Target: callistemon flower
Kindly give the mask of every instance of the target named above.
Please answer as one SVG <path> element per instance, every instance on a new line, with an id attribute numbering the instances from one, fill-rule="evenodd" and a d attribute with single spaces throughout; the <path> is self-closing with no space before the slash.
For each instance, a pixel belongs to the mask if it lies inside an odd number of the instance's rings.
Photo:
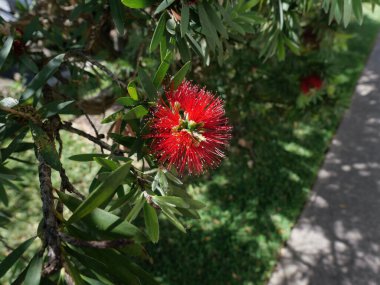
<path id="1" fill-rule="evenodd" d="M 312 89 L 316 90 L 320 90 L 322 88 L 323 82 L 322 78 L 318 75 L 309 75 L 309 76 L 302 78 L 300 82 L 300 89 L 304 94 L 308 94 Z"/>
<path id="2" fill-rule="evenodd" d="M 158 158 L 159 163 L 168 167 L 174 166 L 180 175 L 187 173 L 198 175 L 207 169 L 217 167 L 224 156 L 224 152 L 231 136 L 231 128 L 228 124 L 228 119 L 226 118 L 222 100 L 211 93 L 194 85 L 187 81 L 185 81 L 175 90 L 166 91 L 166 100 L 161 98 L 152 113 L 152 118 L 150 124 L 152 133 L 148 137 L 153 139 L 151 146 L 152 152 Z"/>

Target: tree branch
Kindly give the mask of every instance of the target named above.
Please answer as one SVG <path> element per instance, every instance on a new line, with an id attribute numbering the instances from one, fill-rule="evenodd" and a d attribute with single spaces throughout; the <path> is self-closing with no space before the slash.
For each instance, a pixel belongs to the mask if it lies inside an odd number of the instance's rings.
<path id="1" fill-rule="evenodd" d="M 55 213 L 53 195 L 52 193 L 53 189 L 51 179 L 51 169 L 45 162 L 42 156 L 39 153 L 37 157 L 39 162 L 39 172 L 40 188 L 42 204 L 43 216 L 43 241 L 44 245 L 48 250 L 48 256 L 49 258 L 48 263 L 44 269 L 44 274 L 48 275 L 53 273 L 59 270 L 62 266 L 62 262 L 60 242 L 60 238 L 58 234 L 58 222 Z"/>
<path id="2" fill-rule="evenodd" d="M 27 113 L 21 112 L 17 110 L 10 108 L 5 107 L 0 105 L 0 110 L 1 110 L 10 114 L 12 114 L 23 118 L 31 121 L 36 124 L 40 124 L 40 121 L 36 119 L 36 118 L 31 115 Z"/>

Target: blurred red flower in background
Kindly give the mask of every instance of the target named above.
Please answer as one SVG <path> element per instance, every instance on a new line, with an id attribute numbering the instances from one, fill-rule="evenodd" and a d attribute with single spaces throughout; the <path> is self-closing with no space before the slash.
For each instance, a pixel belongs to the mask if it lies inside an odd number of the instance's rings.
<path id="1" fill-rule="evenodd" d="M 305 77 L 300 80 L 300 91 L 301 89 L 302 93 L 307 94 L 309 93 L 311 89 L 319 90 L 322 88 L 323 82 L 323 81 L 319 75 L 310 75 L 306 77 Z"/>
<path id="2" fill-rule="evenodd" d="M 162 97 L 154 109 L 152 114 L 153 116 L 150 123 L 152 133 L 146 137 L 153 138 L 151 145 L 152 151 L 160 163 L 169 167 L 174 166 L 180 175 L 187 173 L 197 175 L 201 174 L 204 170 L 218 166 L 224 156 L 224 152 L 231 136 L 232 127 L 228 125 L 228 119 L 226 118 L 222 100 L 211 93 L 185 80 L 177 89 L 166 92 L 166 100 Z"/>

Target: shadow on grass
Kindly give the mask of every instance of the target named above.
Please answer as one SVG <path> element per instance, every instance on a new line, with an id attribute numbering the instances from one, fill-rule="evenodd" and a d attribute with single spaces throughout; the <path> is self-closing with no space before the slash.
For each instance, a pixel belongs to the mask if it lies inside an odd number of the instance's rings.
<path id="1" fill-rule="evenodd" d="M 280 107 L 272 106 L 263 114 L 254 113 L 253 102 L 244 101 L 239 95 L 239 90 L 231 93 L 237 95 L 228 99 L 228 108 L 230 113 L 240 110 L 240 118 L 232 119 L 235 133 L 228 159 L 213 175 L 194 182 L 190 190 L 198 198 L 204 201 L 208 207 L 202 211 L 202 220 L 193 222 L 187 235 L 183 235 L 164 222 L 161 229 L 161 240 L 157 247 L 151 249 L 155 262 L 151 270 L 161 277 L 164 284 L 178 285 L 265 284 L 276 262 L 279 249 L 289 236 L 291 228 L 299 215 L 307 198 L 325 153 L 345 108 L 349 104 L 353 88 L 368 55 L 380 23 L 367 19 L 361 28 L 354 26 L 349 30 L 356 35 L 349 43 L 348 51 L 335 53 L 332 68 L 341 72 L 341 82 L 337 89 L 338 96 L 334 99 L 328 99 L 308 109 L 307 114 L 286 112 Z M 242 62 L 231 81 L 222 83 L 227 85 L 240 77 L 246 76 L 244 66 L 247 62 Z M 285 74 L 289 68 L 284 64 L 278 67 Z M 288 87 L 294 92 L 295 87 Z"/>

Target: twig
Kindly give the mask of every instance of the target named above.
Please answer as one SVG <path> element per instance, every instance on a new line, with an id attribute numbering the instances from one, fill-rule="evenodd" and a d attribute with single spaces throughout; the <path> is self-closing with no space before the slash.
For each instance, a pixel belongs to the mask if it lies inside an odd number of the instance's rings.
<path id="1" fill-rule="evenodd" d="M 62 166 L 60 171 L 61 183 L 61 189 L 64 189 L 71 193 L 75 194 L 83 200 L 85 199 L 84 195 L 83 195 L 77 190 L 76 189 L 69 180 L 65 172 L 65 170 Z"/>
<path id="2" fill-rule="evenodd" d="M 83 113 L 87 120 L 90 124 L 95 133 L 95 134 L 97 138 L 101 137 L 99 135 L 99 133 L 94 124 L 90 118 L 88 114 L 83 111 Z M 104 153 L 104 151 L 102 147 L 101 148 L 102 153 Z"/>
<path id="3" fill-rule="evenodd" d="M 74 57 L 78 57 L 90 63 L 98 68 L 102 71 L 109 77 L 114 81 L 121 87 L 123 88 L 127 88 L 127 85 L 115 75 L 112 71 L 102 64 L 96 60 L 86 55 L 80 51 L 76 50 L 72 51 L 70 51 L 70 55 L 71 53 Z"/>
<path id="4" fill-rule="evenodd" d="M 19 162 L 31 165 L 35 164 L 29 161 L 24 160 L 11 156 L 9 156 L 9 159 Z"/>
<path id="5" fill-rule="evenodd" d="M 75 246 L 82 247 L 88 247 L 101 249 L 114 248 L 122 248 L 126 246 L 134 243 L 134 241 L 129 239 L 119 239 L 111 240 L 95 241 L 97 240 L 89 241 L 83 240 L 75 238 L 64 233 L 60 232 L 59 235 L 62 240 Z"/>
<path id="6" fill-rule="evenodd" d="M 61 128 L 68 131 L 76 134 L 85 138 L 86 138 L 92 142 L 109 151 L 113 151 L 112 146 L 111 146 L 100 139 L 93 136 L 81 130 L 72 127 L 71 123 L 66 122 L 61 125 Z M 123 153 L 123 151 L 119 150 L 118 150 L 114 152 L 116 155 L 119 155 Z"/>

